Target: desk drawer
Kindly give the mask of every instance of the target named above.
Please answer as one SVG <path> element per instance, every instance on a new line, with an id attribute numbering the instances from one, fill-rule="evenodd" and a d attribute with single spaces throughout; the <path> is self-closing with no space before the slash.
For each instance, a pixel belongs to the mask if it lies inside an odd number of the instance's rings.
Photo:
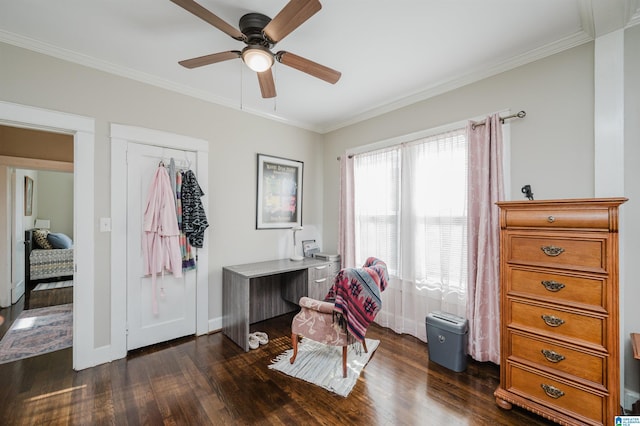
<path id="1" fill-rule="evenodd" d="M 508 234 L 506 262 L 527 265 L 536 265 L 604 273 L 608 271 L 605 260 L 607 238 L 600 239 L 596 238 L 591 239 L 585 238 L 565 237 L 560 235 L 546 236 L 519 234 Z"/>
<path id="2" fill-rule="evenodd" d="M 331 271 L 331 266 L 330 262 L 325 264 L 319 265 L 311 267 L 308 269 L 309 273 L 309 279 L 312 280 L 328 277 Z"/>
<path id="3" fill-rule="evenodd" d="M 597 277 L 585 277 L 551 273 L 544 271 L 537 271 L 510 267 L 508 269 L 507 292 L 534 298 L 545 298 L 555 299 L 569 304 L 574 303 L 593 306 L 593 308 L 603 311 L 606 309 L 606 279 Z"/>
<path id="4" fill-rule="evenodd" d="M 588 391 L 570 383 L 536 371 L 523 368 L 507 362 L 507 376 L 508 390 L 518 394 L 524 395 L 528 398 L 546 405 L 566 414 L 578 417 L 583 416 L 585 424 L 605 424 L 613 419 L 604 419 L 605 407 L 605 396 Z"/>
<path id="5" fill-rule="evenodd" d="M 309 280 L 308 285 L 308 297 L 313 299 L 323 301 L 333 283 L 334 282 L 327 277 L 322 278 L 318 278 L 313 280 Z"/>
<path id="6" fill-rule="evenodd" d="M 603 318 L 575 313 L 543 306 L 519 302 L 520 301 L 510 300 L 510 310 L 511 316 L 509 326 L 515 328 L 526 330 L 536 330 L 549 338 L 564 337 L 570 339 L 577 339 L 604 348 L 604 341 L 606 325 Z"/>
<path id="7" fill-rule="evenodd" d="M 318 300 L 323 300 L 329 290 L 333 284 L 333 262 L 310 267 L 308 271 L 308 297 Z"/>
<path id="8" fill-rule="evenodd" d="M 527 335 L 516 332 L 509 331 L 510 357 L 521 359 L 549 368 L 559 371 L 605 386 L 605 375 L 607 359 L 604 355 L 591 354 L 572 348 L 567 345 L 561 345 L 549 339 L 543 339 L 536 336 Z"/>

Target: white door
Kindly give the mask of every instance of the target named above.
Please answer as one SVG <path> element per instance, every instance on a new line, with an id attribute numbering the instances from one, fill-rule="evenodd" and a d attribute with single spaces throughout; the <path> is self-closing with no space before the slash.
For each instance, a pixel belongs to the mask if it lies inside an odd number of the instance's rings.
<path id="1" fill-rule="evenodd" d="M 189 161 L 192 169 L 197 176 L 195 153 L 129 142 L 127 152 L 127 265 L 127 350 L 134 349 L 196 333 L 196 270 L 185 271 L 182 278 L 177 278 L 169 273 L 157 276 L 157 289 L 158 313 L 154 314 L 152 308 L 152 277 L 143 275 L 142 237 L 142 226 L 148 191 L 154 174 L 161 160 L 167 163 L 172 156 L 179 162 Z"/>
<path id="2" fill-rule="evenodd" d="M 23 207 L 24 191 L 23 186 L 24 178 L 22 174 L 18 177 L 16 170 L 12 169 L 11 182 L 12 194 L 11 199 L 14 203 L 12 207 L 12 218 L 11 220 L 12 226 L 12 295 L 11 303 L 14 304 L 25 294 L 25 248 L 23 218 L 24 212 Z"/>

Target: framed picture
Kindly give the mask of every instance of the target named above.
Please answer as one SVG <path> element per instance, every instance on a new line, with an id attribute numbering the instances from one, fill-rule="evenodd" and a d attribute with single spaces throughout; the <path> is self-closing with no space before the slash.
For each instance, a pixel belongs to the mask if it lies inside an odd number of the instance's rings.
<path id="1" fill-rule="evenodd" d="M 33 194 L 33 179 L 25 175 L 24 190 L 24 216 L 32 216 Z"/>
<path id="2" fill-rule="evenodd" d="M 302 206 L 303 162 L 261 154 L 257 155 L 257 196 L 256 229 L 291 228 L 297 226 L 302 226 Z"/>

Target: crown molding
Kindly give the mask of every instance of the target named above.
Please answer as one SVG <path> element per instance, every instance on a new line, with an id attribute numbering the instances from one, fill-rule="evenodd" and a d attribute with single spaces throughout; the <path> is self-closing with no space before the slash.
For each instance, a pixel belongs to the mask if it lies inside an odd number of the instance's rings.
<path id="1" fill-rule="evenodd" d="M 448 80 L 437 83 L 419 91 L 414 94 L 399 98 L 387 103 L 381 104 L 360 114 L 354 116 L 347 120 L 323 127 L 319 133 L 326 133 L 343 128 L 422 101 L 476 82 L 544 58 L 563 51 L 583 44 L 592 41 L 593 37 L 585 31 L 581 30 L 565 38 L 519 55 L 515 56 L 496 64 L 477 68 L 466 74 L 458 76 Z"/>
<path id="2" fill-rule="evenodd" d="M 179 84 L 157 76 L 117 65 L 94 57 L 58 47 L 45 42 L 6 31 L 0 29 L 0 42 L 29 50 L 101 71 L 147 84 L 195 98 L 232 109 L 307 130 L 318 132 L 320 128 L 311 124 L 289 120 L 275 114 L 271 114 L 245 107 L 227 99 L 213 95 L 206 91 Z"/>

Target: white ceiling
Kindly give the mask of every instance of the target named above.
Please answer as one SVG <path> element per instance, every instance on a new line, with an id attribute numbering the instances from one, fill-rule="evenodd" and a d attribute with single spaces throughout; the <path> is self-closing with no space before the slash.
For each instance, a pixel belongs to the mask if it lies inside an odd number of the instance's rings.
<path id="1" fill-rule="evenodd" d="M 178 65 L 177 61 L 220 51 L 240 50 L 245 44 L 235 40 L 168 0 L 0 0 L 0 41 L 23 47 L 92 67 L 319 132 L 329 131 L 417 101 L 589 41 L 600 31 L 607 31 L 637 22 L 640 8 L 637 0 L 320 0 L 324 8 L 274 47 L 273 51 L 286 50 L 343 72 L 340 81 L 334 86 L 276 62 L 273 71 L 278 97 L 262 100 L 256 76 L 238 59 L 190 70 Z M 202 5 L 236 28 L 240 17 L 247 12 L 258 12 L 274 18 L 288 0 L 198 0 Z"/>

